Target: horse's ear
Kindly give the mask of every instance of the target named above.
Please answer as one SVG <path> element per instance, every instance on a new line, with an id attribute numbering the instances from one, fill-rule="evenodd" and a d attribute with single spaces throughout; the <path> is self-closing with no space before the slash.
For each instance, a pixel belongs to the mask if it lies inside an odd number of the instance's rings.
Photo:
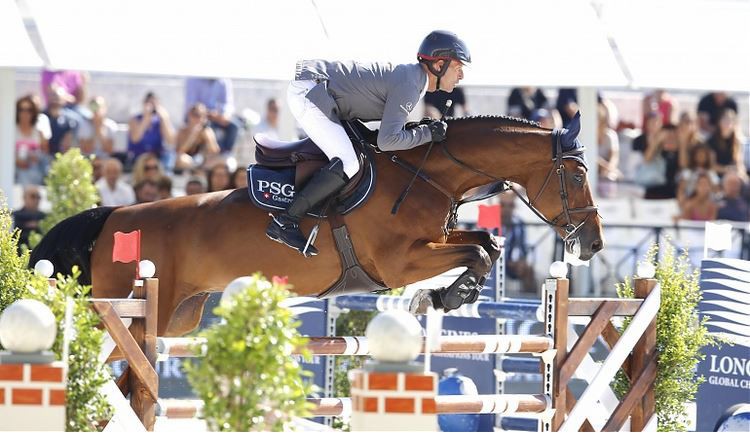
<path id="1" fill-rule="evenodd" d="M 567 131 L 566 131 L 564 135 L 566 139 L 569 139 L 571 143 L 573 139 L 577 138 L 580 131 L 581 126 L 580 121 L 580 111 L 577 111 L 573 118 L 571 120 L 565 127 Z"/>

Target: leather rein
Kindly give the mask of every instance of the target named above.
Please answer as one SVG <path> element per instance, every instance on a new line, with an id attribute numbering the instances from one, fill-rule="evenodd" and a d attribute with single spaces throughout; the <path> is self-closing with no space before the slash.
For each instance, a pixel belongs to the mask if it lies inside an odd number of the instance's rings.
<path id="1" fill-rule="evenodd" d="M 594 205 L 575 208 L 570 208 L 567 186 L 565 180 L 565 167 L 563 163 L 563 159 L 578 156 L 583 152 L 583 147 L 572 151 L 563 152 L 561 145 L 561 131 L 554 131 L 554 137 L 556 149 L 555 156 L 551 159 L 555 162 L 549 171 L 542 186 L 532 201 L 524 197 L 514 185 L 505 179 L 495 177 L 460 160 L 451 153 L 446 144 L 442 146 L 443 152 L 449 160 L 460 167 L 485 177 L 495 182 L 504 182 L 507 189 L 511 189 L 528 208 L 543 221 L 550 226 L 564 230 L 566 234 L 563 240 L 567 241 L 577 236 L 578 232 L 587 221 L 591 214 L 598 212 L 598 207 Z M 540 213 L 534 205 L 550 183 L 553 173 L 557 174 L 559 182 L 559 193 L 563 209 L 557 216 L 550 220 Z M 419 177 L 451 200 L 451 213 L 449 217 L 449 225 L 457 221 L 457 208 L 462 202 L 455 199 L 448 190 L 435 181 L 419 169 L 395 155 L 391 154 L 391 161 Z M 573 221 L 571 214 L 587 213 L 586 217 L 576 225 Z M 564 217 L 564 222 L 558 222 Z"/>

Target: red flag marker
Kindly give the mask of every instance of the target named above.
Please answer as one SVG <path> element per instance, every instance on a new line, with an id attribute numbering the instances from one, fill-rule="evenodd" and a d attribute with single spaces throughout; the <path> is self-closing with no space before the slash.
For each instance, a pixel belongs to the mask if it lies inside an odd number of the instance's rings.
<path id="1" fill-rule="evenodd" d="M 140 230 L 124 233 L 119 231 L 114 233 L 114 240 L 112 256 L 112 261 L 115 262 L 129 263 L 135 261 L 136 263 L 136 279 L 140 278 L 138 268 L 140 260 Z"/>
<path id="2" fill-rule="evenodd" d="M 500 230 L 501 226 L 501 209 L 499 203 L 494 205 L 479 205 L 479 211 L 477 223 L 477 227 L 487 229 L 496 229 Z"/>

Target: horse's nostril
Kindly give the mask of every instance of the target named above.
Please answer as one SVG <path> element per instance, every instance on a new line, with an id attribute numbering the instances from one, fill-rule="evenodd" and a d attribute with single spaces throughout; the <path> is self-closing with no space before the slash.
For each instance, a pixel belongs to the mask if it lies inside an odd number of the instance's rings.
<path id="1" fill-rule="evenodd" d="M 594 252 L 598 252 L 598 251 L 602 250 L 603 246 L 603 242 L 601 240 L 597 240 L 593 242 L 591 246 L 591 250 Z"/>

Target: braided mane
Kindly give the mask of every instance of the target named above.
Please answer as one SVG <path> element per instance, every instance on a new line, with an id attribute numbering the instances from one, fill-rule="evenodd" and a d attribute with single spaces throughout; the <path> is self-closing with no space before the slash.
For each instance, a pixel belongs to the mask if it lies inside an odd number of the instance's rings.
<path id="1" fill-rule="evenodd" d="M 502 115 L 475 115 L 471 116 L 454 118 L 449 118 L 450 121 L 459 122 L 482 120 L 499 121 L 502 125 L 500 126 L 516 127 L 526 127 L 543 128 L 539 123 L 525 119 Z"/>

